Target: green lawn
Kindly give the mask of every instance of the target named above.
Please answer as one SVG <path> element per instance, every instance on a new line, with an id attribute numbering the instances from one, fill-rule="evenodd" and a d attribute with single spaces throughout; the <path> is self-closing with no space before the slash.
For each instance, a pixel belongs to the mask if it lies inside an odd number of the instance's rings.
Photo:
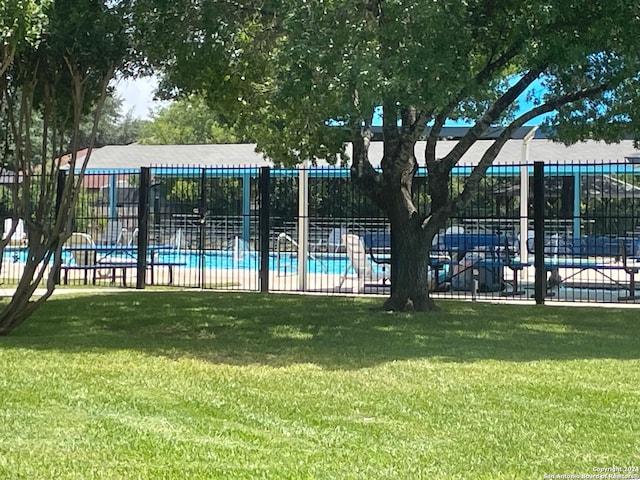
<path id="1" fill-rule="evenodd" d="M 594 468 L 640 466 L 640 312 L 632 310 L 496 305 L 441 301 L 443 311 L 429 316 L 379 313 L 379 299 L 156 291 L 53 297 L 35 317 L 9 337 L 0 338 L 0 478 L 15 479 L 434 479 L 542 479 L 544 475 L 594 475 Z"/>

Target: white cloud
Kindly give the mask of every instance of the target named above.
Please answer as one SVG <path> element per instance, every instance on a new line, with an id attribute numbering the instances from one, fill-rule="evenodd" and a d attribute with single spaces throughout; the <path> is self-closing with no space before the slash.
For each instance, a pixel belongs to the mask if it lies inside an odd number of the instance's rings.
<path id="1" fill-rule="evenodd" d="M 150 109 L 160 107 L 165 105 L 169 102 L 157 101 L 153 99 L 155 90 L 157 87 L 158 82 L 155 76 L 135 79 L 124 79 L 120 80 L 115 83 L 116 93 L 123 101 L 122 110 L 123 114 L 133 110 L 133 116 L 142 119 L 148 119 L 150 116 Z"/>

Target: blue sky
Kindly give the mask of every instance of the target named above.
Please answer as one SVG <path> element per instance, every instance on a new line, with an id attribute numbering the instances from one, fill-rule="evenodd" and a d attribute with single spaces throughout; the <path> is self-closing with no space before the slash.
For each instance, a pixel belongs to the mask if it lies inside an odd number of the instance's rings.
<path id="1" fill-rule="evenodd" d="M 121 97 L 123 101 L 123 106 L 122 110 L 123 114 L 133 109 L 134 118 L 149 119 L 149 112 L 151 108 L 156 108 L 167 103 L 153 100 L 154 91 L 157 85 L 157 79 L 154 77 L 148 77 L 139 79 L 121 80 L 116 84 L 116 94 Z"/>
<path id="2" fill-rule="evenodd" d="M 157 86 L 157 79 L 154 77 L 147 77 L 138 79 L 124 80 L 119 81 L 116 86 L 116 92 L 123 100 L 123 113 L 133 110 L 134 117 L 144 119 L 148 119 L 150 115 L 150 109 L 168 104 L 165 102 L 154 101 L 153 98 L 154 91 Z M 529 110 L 534 105 L 526 100 L 527 91 L 519 99 L 523 111 Z M 536 81 L 528 91 L 541 92 L 542 88 L 540 81 Z M 464 122 L 448 121 L 446 126 L 468 126 L 469 124 Z M 374 119 L 373 125 L 382 125 L 380 108 Z M 539 125 L 546 116 L 542 116 L 529 122 L 525 125 Z"/>
<path id="3" fill-rule="evenodd" d="M 520 107 L 519 111 L 523 113 L 530 110 L 534 107 L 534 103 L 527 98 L 530 92 L 534 94 L 536 98 L 541 98 L 544 88 L 542 84 L 542 80 L 539 79 L 534 82 L 525 92 L 518 97 L 518 102 Z M 536 118 L 524 124 L 527 126 L 540 125 L 545 119 L 554 114 L 550 113 Z M 373 126 L 382 126 L 382 109 L 380 106 L 376 111 L 373 120 Z M 462 121 L 447 120 L 445 126 L 453 127 L 458 126 L 471 126 L 470 122 Z M 514 83 L 517 78 L 514 77 Z"/>

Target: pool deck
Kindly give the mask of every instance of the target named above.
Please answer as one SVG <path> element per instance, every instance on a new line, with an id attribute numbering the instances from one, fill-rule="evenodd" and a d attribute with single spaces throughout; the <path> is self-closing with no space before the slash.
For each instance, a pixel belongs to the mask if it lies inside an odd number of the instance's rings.
<path id="1" fill-rule="evenodd" d="M 566 279 L 560 286 L 550 290 L 549 302 L 580 302 L 616 304 L 620 303 L 640 306 L 640 299 L 622 300 L 628 293 L 627 287 L 630 281 L 630 275 L 621 268 L 615 268 L 602 270 L 567 268 L 560 269 L 561 276 Z M 255 291 L 259 290 L 259 276 L 256 270 L 232 269 L 234 270 L 210 269 L 203 270 L 185 267 L 173 267 L 173 284 L 169 285 L 169 270 L 165 267 L 157 267 L 154 272 L 154 286 L 172 288 L 198 288 L 228 290 Z M 308 274 L 304 282 L 294 273 L 270 272 L 269 281 L 269 290 L 275 292 L 302 292 L 332 294 L 348 294 L 389 295 L 390 287 L 380 284 L 367 284 L 363 292 L 359 292 L 357 278 L 349 274 L 340 288 L 341 274 L 322 273 Z M 519 280 L 521 295 L 505 297 L 504 292 L 496 292 L 476 295 L 475 300 L 481 300 L 532 303 L 535 269 L 531 266 L 519 271 Z M 5 258 L 2 264 L 2 275 L 5 285 L 0 288 L 0 296 L 8 296 L 24 265 Z M 62 292 L 84 284 L 84 271 L 69 271 L 69 286 L 58 289 Z M 110 275 L 100 275 L 95 288 L 101 291 L 115 287 L 123 291 L 118 278 L 113 285 Z M 453 292 L 432 293 L 434 298 L 448 298 L 469 299 L 473 296 L 467 291 Z M 128 272 L 127 285 L 128 289 L 136 286 L 136 270 L 132 269 Z M 505 280 L 512 280 L 513 272 L 505 267 Z M 151 277 L 147 271 L 146 285 L 150 285 Z M 86 291 L 87 287 L 82 286 L 79 290 Z M 640 288 L 635 293 L 640 296 Z M 631 266 L 640 267 L 635 263 Z"/>

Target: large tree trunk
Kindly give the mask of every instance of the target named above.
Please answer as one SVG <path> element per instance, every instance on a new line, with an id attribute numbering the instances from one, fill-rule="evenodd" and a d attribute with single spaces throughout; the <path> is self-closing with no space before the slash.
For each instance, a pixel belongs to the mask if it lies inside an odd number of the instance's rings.
<path id="1" fill-rule="evenodd" d="M 369 131 L 358 126 L 353 130 L 353 161 L 351 172 L 354 183 L 386 213 L 391 223 L 392 233 L 392 290 L 391 297 L 386 301 L 384 309 L 396 311 L 429 311 L 437 309 L 429 295 L 428 264 L 431 242 L 433 238 L 446 219 L 446 209 L 441 209 L 441 214 L 427 216 L 419 211 L 414 202 L 413 191 L 413 182 L 418 166 L 414 148 L 418 137 L 410 132 L 403 135 L 398 131 L 397 123 L 386 116 L 384 155 L 381 162 L 382 172 L 376 171 L 369 162 L 368 155 Z M 447 192 L 448 176 L 446 172 L 441 176 L 443 184 L 437 190 Z"/>
<path id="2" fill-rule="evenodd" d="M 437 309 L 429 294 L 428 265 L 430 241 L 421 225 L 413 222 L 392 221 L 392 290 L 390 298 L 385 303 L 384 309 L 398 311 L 431 311 Z"/>
<path id="3" fill-rule="evenodd" d="M 429 295 L 428 274 L 428 263 L 431 241 L 437 229 L 432 218 L 428 219 L 419 209 L 425 206 L 415 205 L 413 193 L 413 184 L 418 165 L 414 151 L 415 141 L 407 137 L 397 137 L 395 142 L 388 143 L 382 163 L 384 170 L 383 177 L 384 191 L 382 205 L 391 222 L 392 236 L 392 294 L 385 304 L 385 309 L 397 311 L 429 311 L 437 309 Z"/>

